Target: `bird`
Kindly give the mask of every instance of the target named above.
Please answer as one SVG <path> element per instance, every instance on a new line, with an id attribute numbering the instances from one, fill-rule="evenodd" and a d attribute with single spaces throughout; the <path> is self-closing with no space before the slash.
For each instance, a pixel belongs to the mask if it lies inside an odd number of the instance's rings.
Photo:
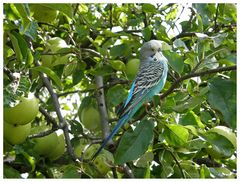
<path id="1" fill-rule="evenodd" d="M 150 101 L 152 97 L 160 92 L 163 88 L 165 84 L 167 78 L 168 68 L 168 61 L 162 52 L 162 41 L 156 40 L 151 40 L 144 43 L 140 50 L 140 63 L 139 70 L 135 79 L 133 82 L 127 98 L 126 100 L 118 112 L 119 118 L 120 118 L 117 124 L 112 131 L 103 141 L 101 145 L 92 157 L 92 162 L 99 155 L 101 151 L 119 130 L 126 122 L 130 120 L 140 107 L 145 103 Z"/>

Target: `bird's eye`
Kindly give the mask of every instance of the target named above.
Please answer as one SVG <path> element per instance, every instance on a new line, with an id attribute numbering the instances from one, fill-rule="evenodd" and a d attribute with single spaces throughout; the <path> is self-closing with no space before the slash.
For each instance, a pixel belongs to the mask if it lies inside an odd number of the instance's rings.
<path id="1" fill-rule="evenodd" d="M 156 54 L 153 54 L 149 57 L 153 58 L 155 55 Z"/>
<path id="2" fill-rule="evenodd" d="M 159 53 L 161 50 L 161 48 L 159 48 L 158 51 Z"/>

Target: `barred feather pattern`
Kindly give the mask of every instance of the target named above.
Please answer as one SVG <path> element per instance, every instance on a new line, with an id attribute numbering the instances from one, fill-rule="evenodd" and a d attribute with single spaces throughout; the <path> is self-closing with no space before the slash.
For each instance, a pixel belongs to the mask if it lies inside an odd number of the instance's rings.
<path id="1" fill-rule="evenodd" d="M 163 62 L 155 58 L 147 58 L 150 60 L 147 60 L 143 61 L 140 67 L 140 70 L 136 78 L 135 84 L 131 99 L 126 105 L 126 106 L 122 108 L 123 110 L 124 111 L 119 111 L 119 115 L 120 117 L 122 116 L 131 110 L 135 105 L 139 103 L 139 101 L 143 99 L 143 98 L 154 86 L 158 85 L 158 84 L 162 78 L 163 74 L 164 67 Z M 146 98 L 145 98 L 146 100 L 148 99 Z"/>

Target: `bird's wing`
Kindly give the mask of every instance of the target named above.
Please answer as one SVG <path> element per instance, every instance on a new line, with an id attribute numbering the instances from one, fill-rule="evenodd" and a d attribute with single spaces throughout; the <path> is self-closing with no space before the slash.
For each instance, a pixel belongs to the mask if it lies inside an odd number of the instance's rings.
<path id="1" fill-rule="evenodd" d="M 163 73 L 163 68 L 161 67 L 155 67 L 154 68 L 155 64 L 149 64 L 147 65 L 143 65 L 140 69 L 140 71 L 132 85 L 132 86 L 127 99 L 124 105 L 118 113 L 120 117 L 124 115 L 137 105 L 143 99 L 144 99 L 151 89 L 159 83 L 162 77 Z M 153 68 L 150 67 L 153 66 Z M 151 70 L 153 71 L 148 71 Z"/>

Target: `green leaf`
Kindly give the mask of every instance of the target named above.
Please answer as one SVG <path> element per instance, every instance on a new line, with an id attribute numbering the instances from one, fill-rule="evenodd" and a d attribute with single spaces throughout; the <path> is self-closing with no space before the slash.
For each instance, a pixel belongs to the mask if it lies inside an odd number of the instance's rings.
<path id="1" fill-rule="evenodd" d="M 120 71 L 124 71 L 126 69 L 125 66 L 125 65 L 122 61 L 118 60 L 113 60 L 109 62 L 111 63 L 110 64 L 115 70 Z"/>
<path id="2" fill-rule="evenodd" d="M 234 53 L 227 55 L 223 58 L 219 60 L 219 63 L 228 65 L 229 66 L 236 65 L 236 59 L 237 61 L 236 54 Z"/>
<path id="3" fill-rule="evenodd" d="M 59 88 L 60 89 L 62 89 L 62 84 L 61 80 L 54 71 L 53 72 L 50 68 L 42 66 L 36 66 L 38 67 L 30 68 L 30 69 L 41 72 L 42 73 L 44 73 L 48 75 L 56 84 Z"/>
<path id="4" fill-rule="evenodd" d="M 221 44 L 225 38 L 226 38 L 228 34 L 226 33 L 221 33 L 223 34 L 219 34 L 213 37 L 210 38 L 214 41 L 213 42 L 215 48 L 221 45 Z"/>
<path id="5" fill-rule="evenodd" d="M 208 145 L 207 151 L 212 157 L 217 159 L 222 158 L 228 158 L 232 156 L 235 150 L 235 149 L 233 145 L 227 138 L 222 135 L 217 134 L 219 133 L 211 132 L 207 132 L 201 137 L 204 137 L 210 145 L 209 147 Z"/>
<path id="6" fill-rule="evenodd" d="M 21 29 L 21 33 L 23 33 L 27 36 L 29 37 L 34 41 L 36 41 L 38 33 L 37 31 L 38 27 L 38 26 L 37 22 L 33 21 L 32 21 L 28 23 L 24 29 Z"/>
<path id="7" fill-rule="evenodd" d="M 73 165 L 69 164 L 71 165 L 67 165 L 64 169 L 64 172 L 62 178 L 79 178 L 80 176 L 79 172 L 77 171 L 79 170 L 77 166 Z"/>
<path id="8" fill-rule="evenodd" d="M 23 57 L 21 51 L 18 41 L 18 40 L 13 34 L 9 33 L 9 37 L 12 43 L 13 48 L 16 55 L 16 57 L 18 61 L 22 61 Z"/>
<path id="9" fill-rule="evenodd" d="M 174 161 L 172 156 L 170 152 L 171 151 L 165 150 L 161 150 L 159 153 L 159 162 L 160 162 L 162 167 L 161 168 L 160 174 L 161 178 L 166 178 L 172 176 L 174 172 L 173 168 L 174 164 Z"/>
<path id="10" fill-rule="evenodd" d="M 235 4 L 227 3 L 225 5 L 225 12 L 227 16 L 231 17 L 234 21 L 235 23 L 237 20 L 237 8 Z"/>
<path id="11" fill-rule="evenodd" d="M 236 82 L 235 82 L 231 80 L 224 80 L 220 78 L 214 78 L 210 83 L 209 85 L 210 89 L 208 94 L 207 97 L 209 104 L 215 109 L 221 112 L 223 116 L 224 121 L 232 128 L 235 129 L 236 127 Z"/>
<path id="12" fill-rule="evenodd" d="M 83 71 L 79 69 L 75 69 L 75 71 L 73 73 L 72 77 L 72 81 L 73 85 L 75 85 L 79 83 L 84 77 L 84 75 Z"/>
<path id="13" fill-rule="evenodd" d="M 152 121 L 146 120 L 142 120 L 136 127 L 134 131 L 127 130 L 129 131 L 125 132 L 120 142 L 115 154 L 115 163 L 118 164 L 122 164 L 136 159 L 146 151 L 151 140 L 152 140 L 153 134 L 153 128 L 154 126 Z"/>
<path id="14" fill-rule="evenodd" d="M 63 74 L 66 76 L 68 76 L 72 74 L 73 74 L 73 72 L 77 69 L 77 65 L 78 65 L 77 61 L 73 61 L 69 63 L 64 66 Z"/>
<path id="15" fill-rule="evenodd" d="M 188 50 L 187 46 L 185 45 L 187 44 L 183 43 L 185 42 L 179 39 L 176 39 L 173 43 L 173 45 L 177 47 L 179 49 Z"/>
<path id="16" fill-rule="evenodd" d="M 19 171 L 8 165 L 4 164 L 3 169 L 4 167 L 4 178 L 21 178 L 20 173 Z"/>
<path id="17" fill-rule="evenodd" d="M 48 4 L 43 3 L 43 4 L 40 5 L 56 10 L 57 10 L 63 13 L 69 17 L 70 18 L 74 17 L 73 16 L 73 10 L 71 4 L 65 4 L 57 3 L 59 4 L 54 3 Z"/>
<path id="18" fill-rule="evenodd" d="M 199 151 L 203 148 L 207 147 L 206 141 L 204 139 L 200 138 L 195 138 L 197 139 L 194 139 L 188 142 L 188 148 L 192 150 L 199 150 Z"/>
<path id="19" fill-rule="evenodd" d="M 170 42 L 170 40 L 167 33 L 166 32 L 166 27 L 164 27 L 164 26 L 160 24 L 159 26 L 158 24 L 157 30 L 158 30 L 156 34 L 157 38 L 158 39 L 168 43 Z"/>
<path id="20" fill-rule="evenodd" d="M 68 121 L 71 127 L 71 134 L 75 135 L 73 136 L 77 136 L 82 133 L 83 133 L 83 128 L 79 121 L 75 120 L 70 120 Z M 79 141 L 78 138 L 77 140 Z"/>
<path id="21" fill-rule="evenodd" d="M 178 147 L 182 146 L 186 144 L 189 138 L 189 134 L 188 130 L 184 127 L 180 125 L 174 124 L 166 124 L 166 126 L 164 130 L 163 135 L 168 144 L 174 146 Z"/>
<path id="22" fill-rule="evenodd" d="M 236 174 L 235 174 L 228 169 L 224 167 L 210 167 L 209 169 L 212 175 L 216 178 L 236 178 Z"/>
<path id="23" fill-rule="evenodd" d="M 114 107 L 117 106 L 124 101 L 127 96 L 128 92 L 127 91 L 123 86 L 124 85 L 118 84 L 114 86 L 109 89 L 107 93 L 107 100 L 110 105 Z"/>
<path id="24" fill-rule="evenodd" d="M 149 169 L 150 171 L 149 167 L 150 169 L 149 164 L 146 168 L 142 168 L 136 167 L 133 168 L 133 173 L 135 178 L 150 178 L 149 173 L 150 173 Z"/>
<path id="25" fill-rule="evenodd" d="M 201 121 L 199 117 L 192 111 L 187 112 L 189 113 L 183 115 L 180 119 L 179 124 L 184 125 L 192 125 L 197 126 L 201 128 L 204 128 L 205 126 Z"/>
<path id="26" fill-rule="evenodd" d="M 37 30 L 38 26 L 37 22 L 31 21 L 30 16 L 30 12 L 29 8 L 27 4 L 14 4 L 18 12 L 21 17 L 22 23 L 20 27 L 20 33 L 23 34 L 27 35 L 29 37 L 34 41 L 36 41 L 37 35 Z"/>
<path id="27" fill-rule="evenodd" d="M 165 51 L 163 52 L 164 56 L 168 59 L 168 62 L 174 71 L 178 72 L 180 75 L 183 71 L 184 65 L 184 61 L 183 56 L 182 56 L 175 52 Z"/>
<path id="28" fill-rule="evenodd" d="M 201 103 L 205 100 L 204 96 L 194 96 L 196 97 L 191 97 L 191 98 L 187 100 L 182 103 L 178 104 L 174 107 L 173 108 L 174 111 L 181 113 L 187 111 L 185 110 L 189 110 L 193 109 L 197 106 L 201 104 L 203 104 Z"/>
<path id="29" fill-rule="evenodd" d="M 225 126 L 217 126 L 215 127 L 210 129 L 208 132 L 213 132 L 223 136 L 229 140 L 233 145 L 236 150 L 237 144 L 237 139 L 235 133 L 233 133 L 231 129 Z"/>
<path id="30" fill-rule="evenodd" d="M 146 13 L 155 13 L 157 11 L 155 6 L 151 4 L 143 4 L 142 7 L 142 11 Z"/>
<path id="31" fill-rule="evenodd" d="M 198 168 L 198 164 L 197 166 L 193 161 L 186 160 L 184 160 L 180 162 L 180 165 L 182 170 L 186 177 L 187 178 L 199 178 L 200 176 Z M 180 169 L 176 164 L 174 167 L 174 172 L 175 172 L 173 177 L 182 177 L 182 175 L 180 171 Z"/>
<path id="32" fill-rule="evenodd" d="M 130 46 L 129 48 L 128 44 L 124 44 L 126 43 L 118 45 L 112 47 L 110 50 L 110 55 L 114 58 L 120 56 L 124 56 L 128 54 L 129 52 L 130 50 L 131 52 Z"/>
<path id="33" fill-rule="evenodd" d="M 144 167 L 142 168 L 148 167 L 149 163 L 151 163 L 154 158 L 154 156 L 153 152 L 147 152 L 138 159 L 140 160 L 137 160 L 136 166 L 139 167 Z"/>
<path id="34" fill-rule="evenodd" d="M 149 26 L 148 26 L 142 30 L 142 33 L 145 40 L 148 41 L 151 39 L 152 33 L 152 28 Z"/>
<path id="35" fill-rule="evenodd" d="M 90 73 L 96 76 L 97 75 L 105 76 L 107 75 L 111 75 L 113 70 L 111 66 L 110 65 L 106 65 L 98 64 L 99 65 L 95 66 L 95 68 L 90 70 Z"/>
<path id="36" fill-rule="evenodd" d="M 89 35 L 89 27 L 85 25 L 80 25 L 78 24 L 74 27 L 76 28 L 76 32 L 77 32 L 79 37 L 82 38 L 84 38 Z"/>
<path id="37" fill-rule="evenodd" d="M 33 61 L 33 57 L 31 51 L 28 47 L 28 45 L 24 38 L 23 37 L 23 36 L 18 33 L 14 31 L 13 30 L 10 34 L 9 32 L 9 36 L 12 42 L 16 55 L 18 61 L 22 62 L 27 65 L 32 63 Z"/>
<path id="38" fill-rule="evenodd" d="M 204 164 L 202 164 L 200 168 L 200 178 L 210 178 L 210 171 L 208 167 Z"/>

